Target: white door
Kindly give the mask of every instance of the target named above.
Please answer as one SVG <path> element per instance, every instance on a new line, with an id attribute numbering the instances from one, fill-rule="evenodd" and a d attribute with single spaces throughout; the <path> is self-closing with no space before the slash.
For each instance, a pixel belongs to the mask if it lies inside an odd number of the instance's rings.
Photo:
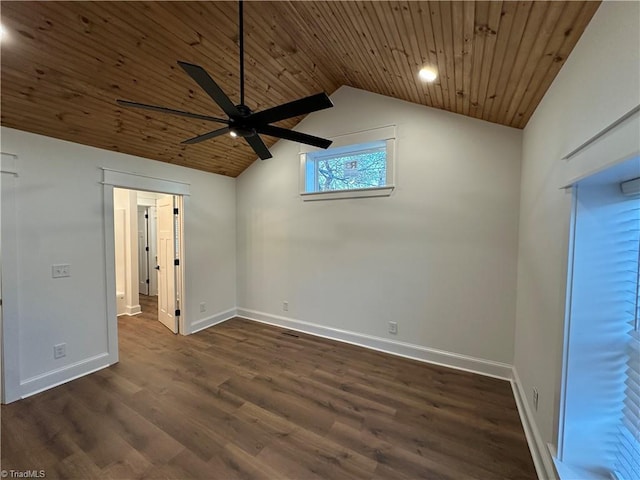
<path id="1" fill-rule="evenodd" d="M 137 235 L 138 241 L 138 251 L 139 293 L 145 295 L 149 295 L 149 260 L 148 227 L 147 208 L 143 206 L 138 206 L 137 210 L 138 214 L 138 231 Z"/>
<path id="2" fill-rule="evenodd" d="M 158 273 L 158 320 L 173 332 L 178 333 L 178 319 L 176 315 L 176 269 L 174 262 L 176 257 L 175 248 L 174 196 L 168 196 L 157 200 L 157 223 L 158 241 L 157 253 L 158 263 L 157 267 Z"/>

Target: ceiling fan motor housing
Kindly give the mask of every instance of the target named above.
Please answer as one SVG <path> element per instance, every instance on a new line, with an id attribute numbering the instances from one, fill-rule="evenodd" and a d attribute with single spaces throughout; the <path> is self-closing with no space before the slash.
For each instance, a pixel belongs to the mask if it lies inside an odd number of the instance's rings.
<path id="1" fill-rule="evenodd" d="M 250 125 L 248 118 L 253 112 L 249 107 L 243 104 L 240 104 L 235 106 L 240 116 L 231 116 L 230 118 L 229 129 L 235 136 L 244 138 L 256 135 L 256 129 Z"/>

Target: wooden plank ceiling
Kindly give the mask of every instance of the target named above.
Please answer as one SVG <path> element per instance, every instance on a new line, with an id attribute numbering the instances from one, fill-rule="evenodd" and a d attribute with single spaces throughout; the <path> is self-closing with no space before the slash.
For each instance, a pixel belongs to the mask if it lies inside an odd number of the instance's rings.
<path id="1" fill-rule="evenodd" d="M 245 3 L 246 103 L 256 111 L 325 90 L 328 94 L 345 85 L 518 128 L 523 128 L 597 9 L 600 2 L 561 1 L 421 2 L 378 2 L 279 1 Z M 3 1 L 1 15 L 7 35 L 2 41 L 1 72 L 1 125 L 234 177 L 255 161 L 255 153 L 243 142 L 225 136 L 187 147 L 180 141 L 215 128 L 215 124 L 117 106 L 116 97 L 216 116 L 224 114 L 176 64 L 177 59 L 202 65 L 235 102 L 240 94 L 236 2 L 11 2 Z M 421 84 L 416 74 L 422 65 L 435 65 L 440 75 L 434 84 Z M 288 128 L 295 126 L 299 118 L 278 124 Z M 265 137 L 266 144 L 272 145 L 276 139 Z"/>

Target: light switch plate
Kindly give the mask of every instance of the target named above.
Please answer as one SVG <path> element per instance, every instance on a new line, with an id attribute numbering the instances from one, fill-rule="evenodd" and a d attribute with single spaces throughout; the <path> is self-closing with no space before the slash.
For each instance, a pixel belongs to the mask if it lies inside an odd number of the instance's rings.
<path id="1" fill-rule="evenodd" d="M 52 278 L 59 278 L 70 277 L 70 265 L 68 264 L 59 264 L 57 265 L 52 265 Z"/>
<path id="2" fill-rule="evenodd" d="M 60 344 L 54 345 L 54 359 L 58 359 L 66 356 L 66 343 L 62 343 Z"/>

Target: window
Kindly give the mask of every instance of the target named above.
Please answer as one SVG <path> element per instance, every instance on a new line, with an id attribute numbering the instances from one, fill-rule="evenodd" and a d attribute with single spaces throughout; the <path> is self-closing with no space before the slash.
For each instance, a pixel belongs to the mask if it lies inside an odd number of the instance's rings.
<path id="1" fill-rule="evenodd" d="M 312 200 L 380 196 L 389 196 L 393 189 L 393 159 L 395 127 L 383 128 L 334 138 L 334 147 L 324 150 L 304 146 L 301 155 L 301 194 L 304 200 Z"/>
<path id="2" fill-rule="evenodd" d="M 306 192 L 318 192 L 359 189 L 386 186 L 386 141 L 369 143 L 330 149 L 307 154 L 306 165 Z"/>
<path id="3" fill-rule="evenodd" d="M 624 306 L 623 313 L 626 325 L 627 339 L 627 345 L 624 353 L 627 360 L 626 370 L 624 377 L 624 399 L 620 410 L 622 412 L 616 444 L 615 477 L 620 480 L 629 480 L 640 477 L 640 328 L 639 324 L 640 308 L 640 200 L 636 199 L 628 202 L 629 207 L 622 212 L 617 246 L 620 252 L 615 258 L 619 260 L 620 268 L 621 287 L 620 292 Z"/>
<path id="4" fill-rule="evenodd" d="M 560 478 L 632 480 L 640 478 L 640 342 L 638 338 L 640 230 L 640 192 L 628 192 L 618 179 L 637 174 L 638 159 L 632 159 L 581 180 L 574 188 L 574 200 L 568 286 L 568 295 L 558 454 Z"/>

